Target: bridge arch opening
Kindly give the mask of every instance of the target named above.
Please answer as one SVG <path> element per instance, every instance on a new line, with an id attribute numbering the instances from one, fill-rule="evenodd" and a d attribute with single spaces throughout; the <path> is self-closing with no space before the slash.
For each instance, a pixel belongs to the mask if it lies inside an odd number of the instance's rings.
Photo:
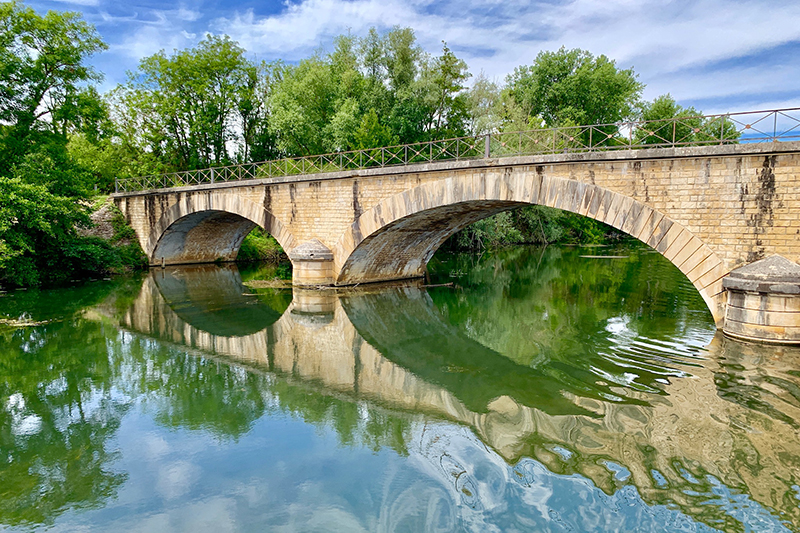
<path id="1" fill-rule="evenodd" d="M 721 279 L 728 273 L 721 261 L 709 247 L 682 225 L 634 198 L 625 196 L 592 184 L 564 178 L 548 177 L 536 172 L 515 172 L 506 168 L 504 173 L 494 173 L 477 180 L 474 176 L 458 177 L 422 185 L 385 200 L 358 218 L 333 249 L 338 259 L 336 285 L 348 285 L 370 281 L 382 281 L 423 276 L 428 262 L 439 247 L 452 235 L 471 224 L 500 212 L 526 205 L 542 205 L 578 214 L 602 222 L 638 239 L 655 249 L 681 270 L 702 296 L 717 325 L 721 325 L 724 315 L 724 292 Z"/>
<path id="2" fill-rule="evenodd" d="M 234 194 L 213 192 L 199 197 L 186 196 L 166 210 L 153 225 L 144 248 L 151 265 L 168 265 L 235 261 L 245 238 L 256 228 L 260 228 L 275 239 L 285 251 L 294 247 L 294 237 L 281 222 L 262 206 Z"/>
<path id="3" fill-rule="evenodd" d="M 158 241 L 152 255 L 152 262 L 159 264 L 169 264 L 207 263 L 217 261 L 234 261 L 244 238 L 258 225 L 250 220 L 239 215 L 222 211 L 210 210 L 190 214 L 176 221 L 165 230 Z"/>

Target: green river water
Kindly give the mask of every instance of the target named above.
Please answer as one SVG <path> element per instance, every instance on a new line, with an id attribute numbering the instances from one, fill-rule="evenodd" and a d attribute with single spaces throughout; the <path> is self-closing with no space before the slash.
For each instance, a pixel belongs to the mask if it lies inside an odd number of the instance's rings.
<path id="1" fill-rule="evenodd" d="M 476 256 L 436 254 L 426 281 L 340 290 L 251 289 L 243 283 L 263 275 L 264 270 L 229 265 L 157 269 L 144 276 L 47 291 L 17 291 L 0 294 L 0 531 L 252 532 L 256 531 L 507 532 L 800 531 L 800 349 L 740 343 L 719 335 L 698 293 L 676 268 L 646 246 L 626 242 L 606 247 L 519 247 Z"/>

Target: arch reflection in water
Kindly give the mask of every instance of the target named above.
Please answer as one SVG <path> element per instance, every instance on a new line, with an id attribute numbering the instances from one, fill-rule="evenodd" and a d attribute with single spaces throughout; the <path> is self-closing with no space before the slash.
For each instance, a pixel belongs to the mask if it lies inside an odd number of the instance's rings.
<path id="1" fill-rule="evenodd" d="M 369 442 L 413 456 L 440 480 L 437 485 L 414 486 L 420 481 L 388 480 L 380 520 L 390 530 L 404 524 L 433 524 L 445 532 L 458 522 L 480 522 L 508 507 L 509 497 L 526 503 L 530 516 L 516 511 L 516 527 L 528 527 L 545 518 L 575 524 L 579 513 L 613 524 L 620 516 L 602 508 L 636 500 L 677 508 L 684 515 L 712 527 L 733 531 L 756 526 L 761 530 L 780 529 L 776 516 L 795 529 L 800 525 L 795 488 L 800 479 L 798 425 L 798 354 L 786 348 L 779 358 L 774 351 L 713 337 L 705 358 L 663 360 L 663 353 L 650 359 L 645 383 L 622 379 L 630 374 L 633 360 L 622 353 L 584 370 L 597 378 L 575 380 L 559 370 L 565 362 L 554 360 L 525 366 L 481 343 L 474 333 L 445 318 L 426 290 L 409 286 L 346 293 L 298 291 L 282 315 L 274 297 L 249 295 L 234 268 L 205 268 L 158 271 L 145 281 L 141 294 L 121 320 L 125 328 L 190 347 L 259 372 L 270 372 L 313 394 L 351 402 L 359 411 L 389 409 L 381 429 L 355 439 L 354 433 L 367 432 L 367 424 L 325 420 L 331 427 L 343 427 L 342 442 Z M 588 487 L 554 474 L 578 474 L 611 496 L 572 516 L 563 516 L 566 494 L 578 492 L 584 502 L 598 500 Z M 658 527 L 682 517 L 665 510 L 643 512 L 641 506 L 623 514 L 632 526 L 651 520 Z M 225 299 L 212 294 L 215 286 L 230 294 L 232 309 L 254 310 L 243 326 L 235 312 L 226 312 Z M 207 307 L 219 313 L 211 323 L 188 310 Z M 406 414 L 394 421 L 391 412 L 416 413 L 410 426 Z M 303 413 L 303 406 L 288 402 L 283 407 Z M 473 432 L 453 430 L 452 420 Z M 643 355 L 640 350 L 637 369 L 640 379 Z M 231 336 L 217 335 L 212 331 L 231 331 Z M 486 454 L 481 442 L 496 452 Z"/>

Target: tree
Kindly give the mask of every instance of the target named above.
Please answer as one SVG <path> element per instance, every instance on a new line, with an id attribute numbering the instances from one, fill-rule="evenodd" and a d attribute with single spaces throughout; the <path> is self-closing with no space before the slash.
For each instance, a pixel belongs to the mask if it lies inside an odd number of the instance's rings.
<path id="1" fill-rule="evenodd" d="M 282 65 L 279 74 L 279 80 L 270 96 L 269 106 L 272 110 L 272 119 L 269 128 L 276 137 L 279 150 L 290 156 L 309 155 L 329 152 L 343 147 L 337 146 L 330 135 L 329 126 L 336 112 L 338 101 L 333 74 L 330 64 L 323 58 L 317 56 L 303 60 L 296 66 Z"/>
<path id="2" fill-rule="evenodd" d="M 318 154 L 350 149 L 353 145 L 353 136 L 360 123 L 364 112 L 367 81 L 360 69 L 356 40 L 351 35 L 337 37 L 334 52 L 325 56 L 318 54 L 302 61 L 296 66 L 283 65 L 279 73 L 279 79 L 270 95 L 269 105 L 272 114 L 271 131 L 276 137 L 278 146 L 285 154 L 293 156 Z"/>
<path id="3" fill-rule="evenodd" d="M 89 220 L 85 208 L 72 199 L 51 194 L 45 186 L 26 183 L 18 178 L 0 178 L 0 282 L 15 285 L 37 285 L 40 281 L 40 274 L 37 261 L 45 249 L 56 248 L 60 245 L 75 238 L 75 226 L 88 226 Z"/>
<path id="4" fill-rule="evenodd" d="M 428 123 L 425 127 L 426 131 L 438 133 L 440 137 L 451 133 L 456 135 L 464 133 L 467 107 L 464 82 L 470 77 L 466 63 L 455 55 L 443 41 L 442 55 L 430 61 L 424 62 L 421 76 L 420 85 L 423 90 L 422 96 L 428 111 Z"/>
<path id="5" fill-rule="evenodd" d="M 90 56 L 106 48 L 93 26 L 83 21 L 78 13 L 48 11 L 44 17 L 15 1 L 0 3 L 0 122 L 7 126 L 0 128 L 0 148 L 5 156 L 0 161 L 0 175 L 8 176 L 16 165 L 30 152 L 63 150 L 68 132 L 74 130 L 92 131 L 98 113 L 99 104 L 96 91 L 82 86 L 87 82 L 100 80 L 100 75 L 84 63 Z"/>
<path id="6" fill-rule="evenodd" d="M 423 52 L 415 43 L 415 35 L 411 28 L 394 27 L 384 38 L 384 62 L 390 86 L 394 93 L 399 93 L 408 88 L 416 78 L 419 69 L 418 64 Z"/>
<path id="7" fill-rule="evenodd" d="M 610 124 L 632 117 L 643 88 L 632 69 L 619 70 L 614 61 L 602 55 L 596 57 L 587 51 L 576 49 L 568 50 L 563 47 L 555 52 L 540 52 L 532 65 L 517 67 L 507 80 L 510 93 L 514 99 L 524 110 L 527 117 L 540 117 L 547 126 Z"/>
<path id="8" fill-rule="evenodd" d="M 467 94 L 468 114 L 468 130 L 475 135 L 487 134 L 499 130 L 502 124 L 502 95 L 499 85 L 488 78 L 481 71 Z"/>
<path id="9" fill-rule="evenodd" d="M 466 134 L 469 110 L 464 83 L 470 76 L 465 62 L 457 57 L 445 44 L 441 55 L 433 58 L 422 53 L 415 43 L 413 31 L 407 28 L 395 28 L 382 36 L 373 27 L 365 38 L 359 39 L 347 34 L 336 38 L 334 51 L 326 55 L 318 53 L 295 66 L 281 65 L 268 100 L 271 116 L 270 129 L 280 151 L 287 155 L 310 155 L 351 149 L 360 146 L 374 147 L 377 138 L 383 138 L 403 143 L 409 143 Z"/>
<path id="10" fill-rule="evenodd" d="M 683 144 L 699 142 L 713 143 L 722 140 L 730 142 L 739 139 L 739 134 L 734 123 L 723 116 L 708 118 L 703 117 L 701 112 L 692 107 L 685 108 L 679 105 L 669 93 L 656 98 L 651 102 L 646 102 L 642 107 L 641 120 L 647 122 L 636 129 L 635 134 L 635 143 L 640 144 L 652 145 L 669 144 Z"/>
<path id="11" fill-rule="evenodd" d="M 142 138 L 137 142 L 145 145 L 173 168 L 180 170 L 200 168 L 230 163 L 229 143 L 243 145 L 251 137 L 243 136 L 237 125 L 246 125 L 249 134 L 253 133 L 257 107 L 253 104 L 258 87 L 257 68 L 244 57 L 245 51 L 227 37 L 208 35 L 195 48 L 177 52 L 169 57 L 162 51 L 141 61 L 138 71 L 130 74 L 128 82 L 120 91 L 118 97 L 123 107 L 122 113 L 138 116 L 136 120 L 139 130 L 129 133 Z"/>
<path id="12" fill-rule="evenodd" d="M 269 96 L 273 81 L 276 64 L 263 63 L 256 69 L 248 69 L 246 83 L 241 98 L 238 103 L 238 111 L 241 122 L 243 139 L 237 158 L 239 162 L 261 161 L 278 158 L 281 154 L 277 146 L 277 139 L 274 133 L 270 131 L 269 126 L 270 115 L 268 106 Z"/>
<path id="13" fill-rule="evenodd" d="M 391 130 L 386 126 L 381 124 L 378 116 L 374 109 L 372 109 L 363 116 L 360 124 L 354 135 L 354 146 L 358 149 L 377 148 L 396 145 L 400 143 L 397 136 L 392 134 Z"/>

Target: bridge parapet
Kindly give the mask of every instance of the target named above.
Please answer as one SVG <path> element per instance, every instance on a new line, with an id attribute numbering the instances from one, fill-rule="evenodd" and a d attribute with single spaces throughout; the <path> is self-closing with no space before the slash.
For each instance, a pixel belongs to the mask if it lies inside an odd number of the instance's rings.
<path id="1" fill-rule="evenodd" d="M 534 129 L 524 131 L 504 132 L 366 149 L 176 172 L 115 180 L 115 193 L 210 184 L 342 172 L 372 168 L 406 167 L 413 164 L 532 155 L 572 154 L 652 148 L 664 148 L 800 141 L 800 108 L 777 109 L 701 116 L 686 116 L 648 121 L 624 121 L 606 124 Z"/>

